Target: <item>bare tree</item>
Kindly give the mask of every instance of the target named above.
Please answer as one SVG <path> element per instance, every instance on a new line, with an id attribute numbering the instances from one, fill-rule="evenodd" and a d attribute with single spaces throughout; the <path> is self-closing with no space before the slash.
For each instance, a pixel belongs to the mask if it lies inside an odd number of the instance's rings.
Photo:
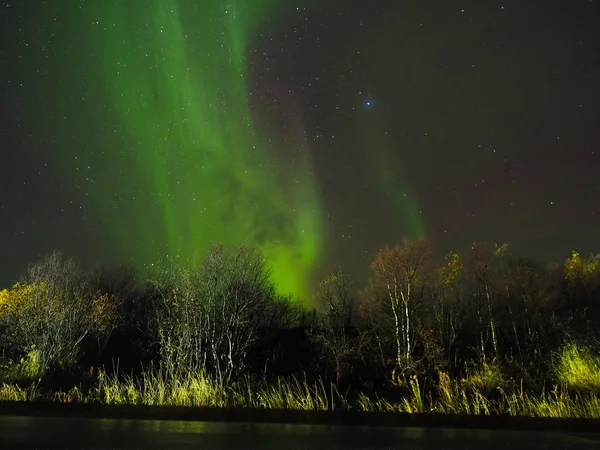
<path id="1" fill-rule="evenodd" d="M 161 304 L 157 316 L 159 346 L 164 362 L 173 373 L 189 370 L 210 370 L 220 382 L 226 383 L 244 370 L 247 352 L 256 341 L 258 330 L 265 325 L 268 317 L 262 313 L 272 308 L 277 298 L 263 254 L 254 249 L 242 246 L 234 249 L 216 247 L 206 254 L 198 265 L 187 268 L 178 267 L 171 263 L 162 266 L 158 275 L 152 281 Z"/>
<path id="2" fill-rule="evenodd" d="M 430 260 L 429 248 L 423 240 L 412 241 L 407 239 L 401 244 L 387 245 L 379 251 L 371 266 L 374 273 L 372 286 L 378 298 L 383 320 L 387 320 L 393 334 L 395 354 L 394 369 L 393 373 L 402 376 L 409 370 L 414 369 L 414 359 L 416 328 L 416 316 L 419 309 L 423 306 L 426 270 Z"/>
<path id="3" fill-rule="evenodd" d="M 496 313 L 496 300 L 495 280 L 493 272 L 493 262 L 492 255 L 484 244 L 477 243 L 473 243 L 470 250 L 470 258 L 471 272 L 473 284 L 473 293 L 471 298 L 478 324 L 478 350 L 479 358 L 483 363 L 486 359 L 488 338 L 491 338 L 493 355 L 498 358 L 499 352 L 499 348 L 497 332 Z"/>
<path id="4" fill-rule="evenodd" d="M 336 385 L 340 383 L 343 372 L 353 358 L 362 357 L 362 351 L 365 341 L 364 333 L 359 333 L 355 325 L 354 316 L 355 303 L 352 291 L 352 281 L 350 275 L 339 269 L 320 283 L 316 296 L 317 303 L 316 320 L 316 326 L 311 332 L 311 337 L 322 349 L 324 357 L 333 365 Z"/>
<path id="5" fill-rule="evenodd" d="M 432 312 L 436 332 L 442 344 L 445 359 L 452 364 L 453 369 L 459 366 L 458 357 L 455 347 L 459 332 L 462 326 L 461 310 L 464 292 L 464 281 L 466 276 L 462 259 L 460 255 L 454 252 L 450 252 L 446 257 L 446 261 L 437 273 L 438 275 L 434 284 L 435 288 L 432 291 L 432 300 L 433 304 Z"/>
<path id="6" fill-rule="evenodd" d="M 511 282 L 515 307 L 515 319 L 519 333 L 519 348 L 521 352 L 521 358 L 530 362 L 541 361 L 543 348 L 547 346 L 550 342 L 544 342 L 543 336 L 549 337 L 553 332 L 552 317 L 557 306 L 559 287 L 554 281 L 552 275 L 546 271 L 536 268 L 533 262 L 520 258 L 511 270 Z"/>

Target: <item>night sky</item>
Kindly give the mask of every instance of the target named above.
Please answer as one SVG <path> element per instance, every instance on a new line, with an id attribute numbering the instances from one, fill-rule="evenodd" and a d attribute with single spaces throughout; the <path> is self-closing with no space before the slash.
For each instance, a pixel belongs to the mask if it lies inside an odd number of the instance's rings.
<path id="1" fill-rule="evenodd" d="M 309 297 L 317 280 L 339 263 L 364 280 L 376 251 L 385 243 L 421 236 L 431 242 L 439 258 L 450 250 L 463 251 L 472 241 L 507 242 L 514 253 L 541 261 L 561 261 L 574 249 L 584 254 L 600 252 L 600 213 L 598 173 L 600 162 L 600 9 L 597 0 L 527 1 L 228 0 L 0 0 L 0 288 L 14 282 L 29 264 L 52 250 L 60 250 L 89 266 L 98 262 L 128 263 L 140 269 L 168 255 L 186 261 L 217 243 L 245 243 L 262 249 L 271 264 L 280 290 Z"/>

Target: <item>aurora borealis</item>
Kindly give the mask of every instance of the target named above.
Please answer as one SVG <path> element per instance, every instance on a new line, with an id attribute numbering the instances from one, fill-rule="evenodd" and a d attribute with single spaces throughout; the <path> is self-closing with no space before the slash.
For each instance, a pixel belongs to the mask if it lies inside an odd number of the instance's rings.
<path id="1" fill-rule="evenodd" d="M 246 84 L 246 40 L 261 17 L 269 14 L 270 2 L 263 1 L 228 3 L 217 1 L 189 2 L 156 0 L 145 2 L 142 8 L 126 1 L 96 4 L 81 16 L 93 24 L 93 40 L 112 103 L 118 124 L 125 134 L 130 156 L 116 172 L 92 187 L 100 207 L 107 192 L 117 197 L 123 192 L 133 192 L 138 185 L 144 187 L 134 198 L 122 200 L 124 207 L 134 212 L 121 230 L 114 226 L 110 212 L 105 226 L 125 256 L 133 255 L 134 261 L 151 261 L 163 253 L 187 259 L 217 243 L 232 244 L 243 243 L 259 247 L 272 265 L 274 278 L 281 289 L 305 296 L 310 269 L 318 257 L 323 224 L 310 153 L 299 140 L 290 151 L 298 154 L 289 167 L 276 161 L 277 145 L 255 131 Z M 100 164 L 110 165 L 101 159 Z"/>
<path id="2" fill-rule="evenodd" d="M 560 2 L 538 6 L 524 2 L 417 2 L 291 2 L 287 0 L 245 0 L 44 1 L 22 1 L 1 1 L 0 93 L 3 188 L 0 194 L 0 245 L 6 255 L 0 266 L 0 282 L 9 283 L 34 259 L 56 248 L 89 264 L 104 261 L 132 264 L 140 269 L 167 255 L 189 261 L 216 243 L 253 245 L 264 251 L 280 291 L 309 298 L 317 280 L 338 263 L 363 277 L 375 252 L 386 242 L 409 237 L 427 237 L 441 254 L 478 240 L 507 241 L 514 249 L 542 260 L 563 258 L 574 248 L 598 252 L 597 172 L 600 105 L 598 41 L 593 24 L 599 10 L 595 2 L 573 2 L 565 15 Z"/>

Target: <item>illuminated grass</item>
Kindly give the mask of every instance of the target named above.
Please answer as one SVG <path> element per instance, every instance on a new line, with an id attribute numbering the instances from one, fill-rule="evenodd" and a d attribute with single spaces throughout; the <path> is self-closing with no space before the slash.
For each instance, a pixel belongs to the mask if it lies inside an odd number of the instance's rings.
<path id="1" fill-rule="evenodd" d="M 398 403 L 393 403 L 378 397 L 373 400 L 364 394 L 360 393 L 355 406 L 358 410 L 368 412 L 393 412 L 416 413 L 429 412 L 459 415 L 503 415 L 554 418 L 587 418 L 600 419 L 600 396 L 593 393 L 582 394 L 576 393 L 570 393 L 564 388 L 555 387 L 551 394 L 542 393 L 536 396 L 521 390 L 505 391 L 500 387 L 497 388 L 497 399 L 493 400 L 486 397 L 478 388 L 474 387 L 471 380 L 465 379 L 458 381 L 452 381 L 447 374 L 440 372 L 436 392 L 429 395 L 426 402 L 415 380 L 411 387 L 411 394 Z"/>
<path id="2" fill-rule="evenodd" d="M 29 388 L 22 388 L 15 384 L 11 383 L 2 383 L 2 386 L 0 386 L 0 401 L 33 401 L 37 400 L 39 396 L 37 390 L 36 384 L 32 384 Z"/>
<path id="3" fill-rule="evenodd" d="M 253 382 L 249 377 L 228 386 L 222 385 L 212 377 L 203 372 L 190 373 L 182 377 L 168 376 L 161 370 L 149 369 L 136 378 L 126 375 L 120 378 L 115 375 L 109 375 L 103 370 L 98 371 L 99 383 L 90 395 L 97 401 L 106 404 L 119 405 L 211 407 L 222 408 L 228 407 L 243 408 L 313 410 L 326 410 L 335 409 L 338 405 L 345 406 L 345 400 L 333 386 L 329 392 L 322 381 L 313 384 L 293 378 L 286 379 L 282 378 L 275 383 Z"/>
<path id="4" fill-rule="evenodd" d="M 446 373 L 439 371 L 439 382 L 437 387 L 438 399 L 431 409 L 440 413 L 467 415 L 471 414 L 478 415 L 489 415 L 493 407 L 490 401 L 488 401 L 477 387 L 473 387 L 474 383 L 470 380 L 461 380 L 461 382 L 454 382 Z"/>
<path id="5" fill-rule="evenodd" d="M 42 372 L 41 356 L 39 351 L 34 347 L 28 351 L 26 355 L 17 362 L 10 360 L 0 365 L 0 380 L 7 382 L 25 381 L 32 382 L 41 376 Z"/>
<path id="6" fill-rule="evenodd" d="M 223 407 L 228 406 L 226 389 L 220 385 L 210 377 L 201 373 L 189 374 L 184 377 L 174 377 L 165 375 L 164 371 L 151 368 L 142 372 L 141 377 L 134 378 L 128 375 L 124 375 L 119 378 L 116 374 L 109 375 L 101 368 L 98 373 L 98 386 L 93 390 L 91 395 L 98 401 L 105 404 L 114 405 L 176 406 L 209 407 Z"/>
<path id="7" fill-rule="evenodd" d="M 467 371 L 467 375 L 465 379 L 461 380 L 461 383 L 464 387 L 473 392 L 483 393 L 485 395 L 489 395 L 501 388 L 506 387 L 506 383 L 499 364 L 495 361 L 489 362 L 491 363 L 484 362 L 478 367 L 472 368 Z"/>
<path id="8" fill-rule="evenodd" d="M 401 404 L 394 404 L 384 399 L 379 398 L 377 395 L 374 401 L 362 392 L 358 395 L 357 406 L 358 410 L 365 412 L 401 412 Z"/>
<path id="9" fill-rule="evenodd" d="M 97 373 L 97 384 L 87 391 L 75 386 L 67 392 L 62 391 L 46 393 L 41 392 L 35 383 L 28 388 L 21 388 L 15 383 L 3 383 L 0 389 L 0 401 L 13 401 L 32 402 L 40 399 L 71 403 L 96 403 L 112 405 L 211 407 L 218 408 L 246 408 L 318 411 L 345 410 L 392 413 L 397 412 L 416 414 L 436 413 L 460 415 L 500 415 L 558 418 L 587 418 L 600 419 L 600 396 L 593 391 L 574 392 L 567 386 L 556 385 L 550 393 L 533 394 L 514 387 L 496 387 L 493 398 L 489 397 L 491 386 L 481 380 L 482 371 L 474 372 L 462 380 L 452 380 L 448 374 L 439 371 L 437 385 L 426 396 L 422 391 L 422 385 L 415 376 L 406 382 L 406 395 L 394 402 L 376 395 L 372 398 L 364 393 L 358 393 L 356 400 L 351 403 L 331 384 L 328 388 L 322 380 L 312 384 L 305 379 L 292 378 L 281 378 L 272 383 L 246 377 L 229 385 L 222 385 L 205 372 L 189 373 L 183 376 L 168 375 L 165 371 L 151 367 L 138 377 L 127 375 L 108 374 L 101 368 Z"/>
<path id="10" fill-rule="evenodd" d="M 590 347 L 580 346 L 574 343 L 566 343 L 555 356 L 554 370 L 554 374 L 560 386 L 573 391 L 583 391 L 600 393 L 600 356 L 594 353 Z"/>
<path id="11" fill-rule="evenodd" d="M 507 414 L 515 416 L 521 416 L 555 418 L 600 419 L 600 398 L 595 394 L 582 395 L 580 394 L 569 394 L 566 390 L 555 387 L 551 394 L 542 393 L 540 396 L 533 396 L 527 393 L 518 393 L 504 394 L 501 399 L 499 409 Z"/>

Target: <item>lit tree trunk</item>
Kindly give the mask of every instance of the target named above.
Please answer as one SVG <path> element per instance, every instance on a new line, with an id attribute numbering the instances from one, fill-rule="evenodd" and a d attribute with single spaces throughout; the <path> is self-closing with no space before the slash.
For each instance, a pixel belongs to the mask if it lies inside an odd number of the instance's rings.
<path id="1" fill-rule="evenodd" d="M 410 329 L 411 331 L 410 322 L 410 315 L 409 304 L 410 298 L 411 284 L 409 281 L 407 284 L 406 295 L 402 291 L 401 293 L 403 304 L 405 325 L 404 330 L 404 339 L 405 357 L 408 362 L 411 358 L 412 352 L 411 346 Z"/>
<path id="2" fill-rule="evenodd" d="M 412 342 L 413 326 L 412 322 L 419 299 L 412 294 L 418 283 L 422 283 L 421 278 L 428 264 L 429 254 L 427 245 L 422 241 L 415 241 L 405 240 L 402 245 L 386 246 L 379 252 L 372 265 L 375 274 L 373 288 L 380 291 L 380 299 L 389 305 L 390 310 L 384 313 L 383 319 L 387 314 L 387 320 L 390 327 L 390 338 L 394 343 L 396 369 L 405 372 L 412 364 L 414 343 Z"/>
<path id="3" fill-rule="evenodd" d="M 482 362 L 485 362 L 486 358 L 485 346 L 485 342 L 483 332 L 484 328 L 482 314 L 481 316 L 481 311 L 478 306 L 478 319 L 480 327 L 479 339 L 480 351 L 480 357 Z"/>
<path id="4" fill-rule="evenodd" d="M 401 335 L 402 337 L 400 326 L 401 328 L 399 313 L 399 303 L 397 295 L 397 285 L 395 282 L 394 285 L 393 293 L 391 287 L 389 281 L 387 284 L 388 292 L 390 300 L 392 313 L 394 318 L 394 328 L 396 347 L 396 362 L 399 369 L 402 365 L 402 356 Z"/>
<path id="5" fill-rule="evenodd" d="M 488 320 L 492 338 L 492 343 L 495 356 L 497 357 L 499 356 L 497 336 L 496 335 L 496 329 L 493 311 L 492 304 L 492 300 L 489 289 L 488 285 L 486 283 L 485 290 L 489 317 Z"/>

